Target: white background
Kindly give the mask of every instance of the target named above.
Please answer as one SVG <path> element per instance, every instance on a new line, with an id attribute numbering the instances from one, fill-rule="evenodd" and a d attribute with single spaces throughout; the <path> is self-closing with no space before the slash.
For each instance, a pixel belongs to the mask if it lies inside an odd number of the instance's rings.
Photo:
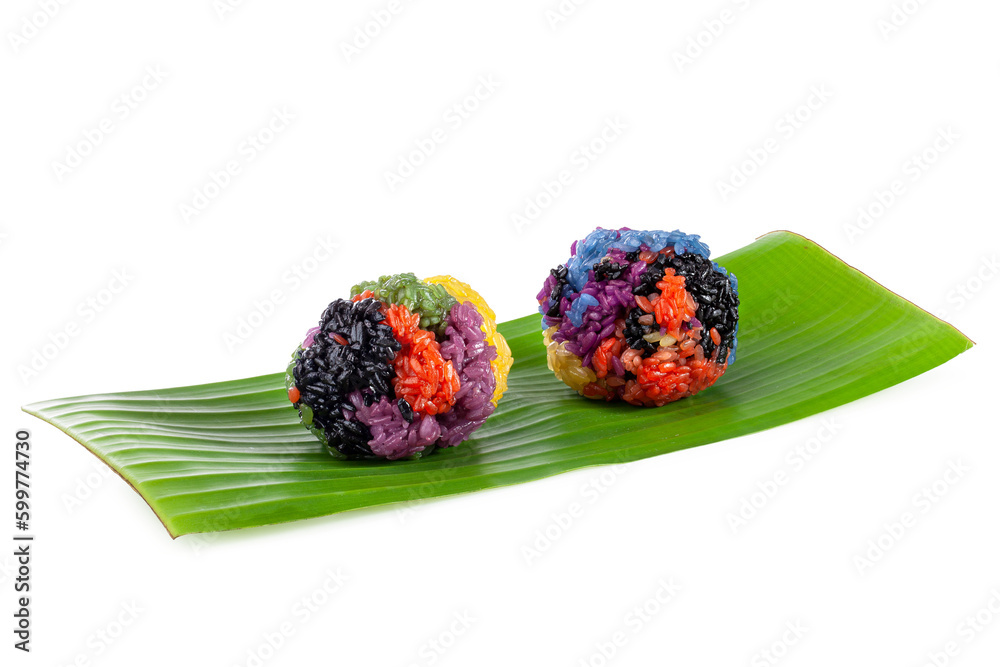
<path id="1" fill-rule="evenodd" d="M 221 3 L 70 2 L 47 19 L 33 0 L 5 2 L 0 53 L 0 282 L 3 286 L 3 438 L 28 426 L 34 441 L 34 650 L 29 657 L 11 649 L 12 557 L 2 548 L 4 664 L 199 665 L 273 665 L 652 665 L 765 665 L 772 649 L 784 665 L 922 665 L 954 640 L 958 655 L 936 659 L 963 666 L 995 664 L 1000 651 L 1000 587 L 995 393 L 998 101 L 1000 5 L 986 1 L 906 3 L 902 15 L 889 2 L 587 2 L 553 25 L 552 2 L 409 1 L 350 59 L 344 49 L 388 3 L 248 2 L 220 14 Z M 979 344 L 972 351 L 912 381 L 830 412 L 764 433 L 611 469 L 581 470 L 543 481 L 431 502 L 406 515 L 383 509 L 173 542 L 140 498 L 70 438 L 19 411 L 24 403 L 77 394 L 191 384 L 276 372 L 323 307 L 357 280 L 389 272 L 452 273 L 474 283 L 505 320 L 527 314 L 547 269 L 565 259 L 569 243 L 598 225 L 694 230 L 720 255 L 782 227 L 808 236 L 901 295 L 951 321 Z M 738 531 L 726 519 L 778 470 L 791 479 Z M 918 518 L 872 567 L 859 570 L 856 560 L 906 511 Z M 393 190 L 385 178 L 438 128 L 445 141 Z M 524 552 L 576 501 L 585 511 L 530 563 Z M 924 513 L 913 497 L 944 475 L 953 461 L 969 469 Z M 267 126 L 276 108 L 295 116 L 251 161 L 244 141 Z M 241 169 L 195 216 L 181 213 L 232 159 Z M 788 451 L 822 435 L 829 419 L 837 432 L 801 470 L 786 461 Z M 283 300 L 238 343 L 226 340 L 277 289 Z M 624 128 L 592 160 L 579 153 L 610 121 Z M 79 332 L 30 372 L 33 356 L 74 323 Z M 857 209 L 877 207 L 897 178 L 902 192 L 861 230 Z M 95 313 L 86 300 L 103 297 L 117 270 L 128 284 Z M 565 169 L 572 181 L 553 201 L 538 196 Z M 317 592 L 338 567 L 349 580 L 332 596 Z M 719 190 L 735 169 L 753 173 L 724 198 Z M 981 610 L 992 622 L 970 636 L 964 619 Z M 264 644 L 287 621 L 293 632 L 275 652 Z M 655 600 L 662 578 L 681 588 L 666 604 Z M 513 224 L 531 200 L 545 205 L 525 226 Z M 294 605 L 313 595 L 326 601 L 306 618 Z M 12 455 L 5 458 L 3 505 L 11 502 Z M 448 109 L 479 92 L 462 122 Z M 767 145 L 773 149 L 760 168 L 743 162 Z M 609 659 L 601 654 L 618 631 L 625 640 Z M 338 251 L 308 261 L 328 237 Z M 103 122 L 110 130 L 95 147 L 86 144 Z M 648 603 L 651 614 L 639 621 L 632 608 Z M 934 164 L 912 170 L 926 149 Z"/>

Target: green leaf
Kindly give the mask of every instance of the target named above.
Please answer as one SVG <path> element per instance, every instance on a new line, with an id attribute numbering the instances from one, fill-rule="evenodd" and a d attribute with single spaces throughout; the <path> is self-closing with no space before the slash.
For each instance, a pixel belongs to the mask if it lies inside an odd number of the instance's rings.
<path id="1" fill-rule="evenodd" d="M 142 495 L 172 536 L 277 523 L 389 503 L 411 501 L 529 481 L 585 466 L 634 460 L 761 431 L 855 400 L 920 374 L 971 348 L 972 342 L 954 328 L 885 289 L 807 239 L 788 232 L 775 232 L 718 260 L 740 279 L 740 331 L 736 362 L 712 389 L 655 410 L 584 400 L 558 381 L 547 369 L 537 314 L 501 324 L 515 357 L 506 395 L 496 412 L 469 442 L 416 461 L 348 462 L 332 459 L 299 423 L 283 389 L 282 373 L 222 383 L 151 391 L 95 395 L 36 403 L 23 409 L 66 432 L 108 464 Z"/>

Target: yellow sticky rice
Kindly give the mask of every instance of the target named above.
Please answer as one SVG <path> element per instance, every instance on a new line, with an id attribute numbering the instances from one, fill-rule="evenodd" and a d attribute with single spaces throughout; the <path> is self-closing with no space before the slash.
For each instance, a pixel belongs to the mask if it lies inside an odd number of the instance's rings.
<path id="1" fill-rule="evenodd" d="M 585 387 L 589 384 L 598 380 L 593 370 L 582 366 L 582 360 L 576 355 L 565 349 L 565 343 L 558 343 L 553 340 L 553 335 L 559 328 L 551 327 L 544 331 L 543 335 L 547 353 L 547 366 L 563 382 L 578 392 L 582 394 Z"/>
<path id="2" fill-rule="evenodd" d="M 459 302 L 471 302 L 483 317 L 484 322 L 481 328 L 484 332 L 486 342 L 496 347 L 497 356 L 491 363 L 494 376 L 496 380 L 496 386 L 492 400 L 493 405 L 497 404 L 507 388 L 507 377 L 513 361 L 510 348 L 503 335 L 498 332 L 496 326 L 496 316 L 483 297 L 469 285 L 449 275 L 442 275 L 427 278 L 423 281 L 429 284 L 440 284 Z"/>

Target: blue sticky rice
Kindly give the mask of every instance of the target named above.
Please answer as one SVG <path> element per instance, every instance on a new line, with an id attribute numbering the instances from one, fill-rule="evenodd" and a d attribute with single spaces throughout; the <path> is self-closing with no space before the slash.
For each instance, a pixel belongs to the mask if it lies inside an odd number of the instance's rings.
<path id="1" fill-rule="evenodd" d="M 589 294 L 580 294 L 574 301 L 573 299 L 569 309 L 566 314 L 574 326 L 578 327 L 582 326 L 584 313 L 588 307 L 599 305 L 598 299 Z"/>
<path id="2" fill-rule="evenodd" d="M 668 232 L 655 230 L 651 231 L 625 229 L 615 230 L 598 228 L 583 239 L 574 243 L 573 255 L 565 265 L 568 270 L 567 279 L 574 292 L 579 292 L 587 283 L 589 270 L 613 248 L 618 248 L 626 252 L 639 251 L 644 244 L 651 252 L 657 252 L 669 246 L 673 246 L 677 255 L 687 252 L 695 253 L 708 259 L 710 255 L 709 247 L 700 240 L 700 236 L 695 234 L 686 234 L 678 230 Z"/>

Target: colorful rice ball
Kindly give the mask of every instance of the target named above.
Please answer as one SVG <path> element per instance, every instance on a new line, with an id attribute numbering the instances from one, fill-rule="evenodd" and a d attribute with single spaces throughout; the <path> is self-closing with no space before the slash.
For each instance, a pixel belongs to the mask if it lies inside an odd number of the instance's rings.
<path id="1" fill-rule="evenodd" d="M 446 275 L 420 280 L 410 273 L 382 277 L 376 281 L 359 283 L 351 289 L 351 298 L 333 300 L 293 354 L 285 375 L 288 398 L 298 411 L 302 423 L 337 457 L 352 459 L 387 459 L 416 458 L 463 442 L 491 415 L 506 389 L 506 378 L 513 359 L 504 337 L 496 329 L 495 315 L 480 295 L 468 285 Z"/>
<path id="2" fill-rule="evenodd" d="M 736 277 L 710 260 L 709 248 L 695 235 L 674 232 L 598 229 L 571 246 L 571 256 L 566 263 L 552 269 L 537 297 L 542 320 L 549 367 L 559 379 L 585 397 L 610 401 L 620 399 L 639 406 L 660 406 L 709 388 L 734 361 L 737 338 L 739 302 Z"/>

